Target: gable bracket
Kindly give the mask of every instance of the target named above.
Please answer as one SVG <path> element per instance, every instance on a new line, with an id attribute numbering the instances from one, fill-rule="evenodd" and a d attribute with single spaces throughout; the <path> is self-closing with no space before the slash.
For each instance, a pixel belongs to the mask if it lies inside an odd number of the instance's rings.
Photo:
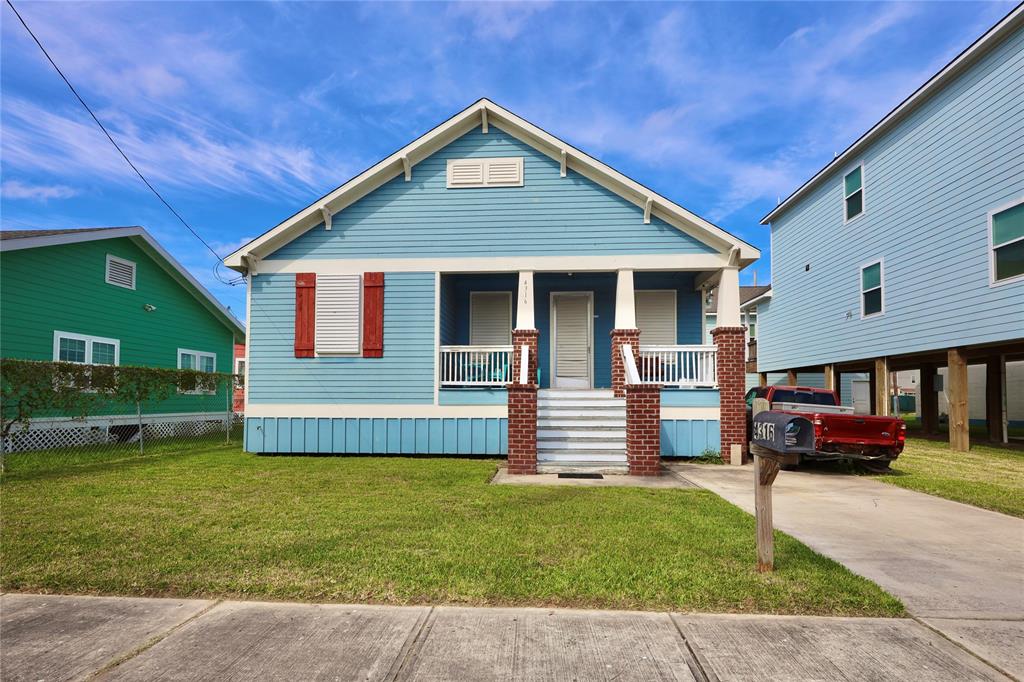
<path id="1" fill-rule="evenodd" d="M 651 221 L 651 214 L 653 206 L 653 198 L 647 198 L 644 206 L 644 210 L 643 223 L 648 225 Z"/>
<path id="2" fill-rule="evenodd" d="M 325 230 L 332 230 L 332 215 L 330 211 L 326 205 L 322 205 L 319 209 L 320 212 L 325 225 Z"/>
<path id="3" fill-rule="evenodd" d="M 560 153 L 560 177 L 567 177 L 567 151 L 563 148 Z"/>
<path id="4" fill-rule="evenodd" d="M 406 182 L 411 181 L 412 173 L 412 166 L 409 159 L 408 155 L 404 155 L 401 157 L 404 173 L 404 178 Z"/>
<path id="5" fill-rule="evenodd" d="M 488 133 L 488 116 L 486 107 L 481 109 L 482 119 L 482 133 Z"/>

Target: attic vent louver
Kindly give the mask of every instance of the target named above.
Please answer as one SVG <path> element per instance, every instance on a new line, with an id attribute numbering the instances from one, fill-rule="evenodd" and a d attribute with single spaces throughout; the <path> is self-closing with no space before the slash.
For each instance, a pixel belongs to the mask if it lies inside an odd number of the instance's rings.
<path id="1" fill-rule="evenodd" d="M 108 254 L 106 260 L 106 272 L 105 279 L 106 283 L 117 286 L 130 289 L 135 289 L 136 264 L 134 262 L 119 258 Z"/>
<path id="2" fill-rule="evenodd" d="M 523 157 L 509 157 L 503 158 L 459 159 L 447 160 L 447 188 L 453 188 L 514 187 L 523 186 Z"/>

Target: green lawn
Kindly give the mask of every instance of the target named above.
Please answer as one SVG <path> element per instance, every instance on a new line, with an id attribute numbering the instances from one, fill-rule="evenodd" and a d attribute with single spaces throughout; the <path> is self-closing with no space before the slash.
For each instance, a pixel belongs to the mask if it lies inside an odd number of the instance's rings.
<path id="1" fill-rule="evenodd" d="M 910 438 L 907 442 L 905 450 L 893 464 L 891 473 L 877 477 L 880 481 L 1024 518 L 1024 451 L 978 445 L 973 445 L 968 453 L 952 452 L 946 442 Z"/>
<path id="2" fill-rule="evenodd" d="M 47 463 L 45 455 L 11 456 L 2 485 L 2 589 L 15 591 L 250 598 L 336 602 L 500 604 L 710 611 L 874 615 L 891 616 L 903 613 L 902 605 L 875 585 L 781 533 L 776 535 L 776 573 L 755 573 L 754 521 L 745 513 L 707 491 L 489 485 L 496 460 L 256 456 L 222 445 L 191 453 L 167 453 L 91 464 Z"/>

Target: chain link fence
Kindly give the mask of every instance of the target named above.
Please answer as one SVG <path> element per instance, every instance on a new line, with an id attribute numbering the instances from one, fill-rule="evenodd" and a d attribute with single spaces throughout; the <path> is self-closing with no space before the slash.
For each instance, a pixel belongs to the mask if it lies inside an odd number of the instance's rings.
<path id="1" fill-rule="evenodd" d="M 4 359 L 1 379 L 3 384 L 3 432 L 0 436 L 4 470 L 9 472 L 115 460 L 134 457 L 240 446 L 242 438 L 242 414 L 235 411 L 236 376 L 228 374 L 146 368 L 102 368 L 107 375 L 100 377 L 99 367 L 81 366 L 66 368 L 67 363 L 34 363 Z"/>

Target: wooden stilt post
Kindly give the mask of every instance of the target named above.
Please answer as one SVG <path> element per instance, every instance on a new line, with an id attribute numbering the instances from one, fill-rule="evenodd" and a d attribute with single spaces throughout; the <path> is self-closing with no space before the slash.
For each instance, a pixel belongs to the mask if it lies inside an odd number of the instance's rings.
<path id="1" fill-rule="evenodd" d="M 834 365 L 828 364 L 823 367 L 824 388 L 828 390 L 837 390 L 835 378 Z"/>
<path id="2" fill-rule="evenodd" d="M 961 349 L 949 349 L 947 354 L 948 374 L 949 430 L 950 447 L 954 451 L 968 451 L 970 443 L 969 432 L 968 397 L 968 375 L 966 359 Z"/>
<path id="3" fill-rule="evenodd" d="M 938 397 L 935 387 L 935 378 L 937 374 L 937 367 L 932 364 L 925 364 L 920 368 L 919 393 L 922 431 L 926 435 L 936 435 L 938 427 Z"/>
<path id="4" fill-rule="evenodd" d="M 797 372 L 791 369 L 787 371 L 787 384 L 790 386 L 797 386 Z"/>
<path id="5" fill-rule="evenodd" d="M 757 559 L 757 572 L 771 572 L 774 568 L 774 551 L 772 505 L 772 486 L 779 471 L 779 464 L 776 460 L 754 455 L 756 537 Z"/>
<path id="6" fill-rule="evenodd" d="M 1007 425 L 1005 420 L 1006 406 L 1005 378 L 1006 374 L 1005 358 L 1000 355 L 987 357 L 986 366 L 986 417 L 988 438 L 991 442 L 1004 443 L 1008 441 Z"/>
<path id="7" fill-rule="evenodd" d="M 759 380 L 759 387 L 767 387 L 768 383 L 767 378 L 767 373 L 763 372 L 758 374 Z"/>
<path id="8" fill-rule="evenodd" d="M 874 362 L 874 382 L 875 397 L 874 414 L 885 416 L 891 414 L 891 394 L 889 385 L 890 381 L 887 358 L 877 358 Z"/>

